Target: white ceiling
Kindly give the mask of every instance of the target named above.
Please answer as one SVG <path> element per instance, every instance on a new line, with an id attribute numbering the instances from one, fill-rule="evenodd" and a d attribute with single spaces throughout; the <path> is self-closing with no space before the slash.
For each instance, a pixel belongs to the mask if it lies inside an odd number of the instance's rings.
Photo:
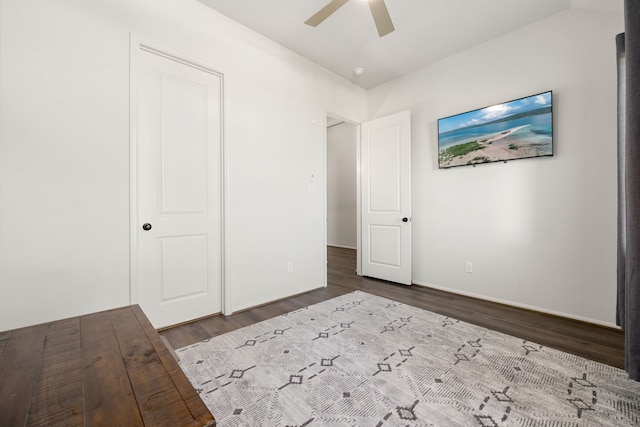
<path id="1" fill-rule="evenodd" d="M 379 38 L 366 0 L 351 0 L 316 28 L 305 25 L 304 21 L 327 4 L 330 0 L 197 0 L 202 3 L 313 61 L 327 69 L 366 89 L 373 87 L 536 21 L 572 7 L 622 10 L 623 0 L 385 0 L 396 30 L 383 38 Z M 366 71 L 361 77 L 354 76 L 353 70 L 357 67 L 364 67 Z"/>

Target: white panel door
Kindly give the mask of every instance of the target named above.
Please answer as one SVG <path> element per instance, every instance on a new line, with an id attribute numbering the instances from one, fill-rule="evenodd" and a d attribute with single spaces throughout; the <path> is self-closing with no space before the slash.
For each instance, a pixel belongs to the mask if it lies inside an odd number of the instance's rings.
<path id="1" fill-rule="evenodd" d="M 221 312 L 222 276 L 222 191 L 221 180 L 222 96 L 222 76 L 210 70 L 142 47 L 137 58 L 136 82 L 133 86 L 137 92 L 137 258 L 137 268 L 132 269 L 137 275 L 138 303 L 156 328 L 172 325 L 215 313 Z"/>
<path id="2" fill-rule="evenodd" d="M 411 131 L 410 112 L 406 111 L 364 123 L 361 128 L 361 201 L 362 275 L 386 280 L 407 285 L 411 285 Z"/>

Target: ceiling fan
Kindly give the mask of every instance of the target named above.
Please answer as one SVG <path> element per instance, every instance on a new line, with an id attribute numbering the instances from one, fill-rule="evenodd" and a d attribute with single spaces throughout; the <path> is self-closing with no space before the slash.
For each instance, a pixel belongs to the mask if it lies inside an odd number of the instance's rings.
<path id="1" fill-rule="evenodd" d="M 386 6 L 383 0 L 368 0 L 369 7 L 373 16 L 378 33 L 380 37 L 384 36 L 395 30 Z M 305 24 L 316 27 L 350 0 L 331 0 L 328 4 L 307 20 L 306 19 Z"/>

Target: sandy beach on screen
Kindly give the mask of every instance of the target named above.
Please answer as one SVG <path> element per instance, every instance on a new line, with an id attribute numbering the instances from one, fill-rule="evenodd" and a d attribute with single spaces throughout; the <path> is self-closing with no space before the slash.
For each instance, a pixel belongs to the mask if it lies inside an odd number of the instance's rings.
<path id="1" fill-rule="evenodd" d="M 512 134 L 530 125 L 526 125 L 509 129 L 503 132 L 491 135 L 481 141 L 482 148 L 468 153 L 463 156 L 454 158 L 447 166 L 455 166 L 480 163 L 491 161 L 507 161 L 511 159 L 536 156 L 541 154 L 549 147 L 545 144 L 542 145 L 531 141 L 516 139 L 518 137 Z M 507 140 L 504 139 L 509 136 L 512 136 Z"/>
<path id="2" fill-rule="evenodd" d="M 506 161 L 517 158 L 534 156 L 538 154 L 542 151 L 542 147 L 538 144 L 533 143 L 522 140 L 512 140 L 509 142 L 497 142 L 475 151 L 468 153 L 464 156 L 455 158 L 450 165 L 464 165 L 470 162 L 475 163 L 482 163 L 477 158 L 487 158 L 487 161 Z M 508 148 L 512 143 L 517 147 L 516 149 Z"/>

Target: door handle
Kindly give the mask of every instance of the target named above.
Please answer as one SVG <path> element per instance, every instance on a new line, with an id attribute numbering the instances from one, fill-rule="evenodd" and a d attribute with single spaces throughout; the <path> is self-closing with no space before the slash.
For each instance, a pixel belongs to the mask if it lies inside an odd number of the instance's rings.
<path id="1" fill-rule="evenodd" d="M 406 217 L 405 217 L 401 219 L 403 220 L 402 221 L 406 223 L 407 222 L 410 220 Z"/>
<path id="2" fill-rule="evenodd" d="M 152 225 L 149 223 L 145 223 L 146 224 L 143 224 L 142 228 L 144 229 L 142 230 L 148 231 L 152 229 Z"/>

